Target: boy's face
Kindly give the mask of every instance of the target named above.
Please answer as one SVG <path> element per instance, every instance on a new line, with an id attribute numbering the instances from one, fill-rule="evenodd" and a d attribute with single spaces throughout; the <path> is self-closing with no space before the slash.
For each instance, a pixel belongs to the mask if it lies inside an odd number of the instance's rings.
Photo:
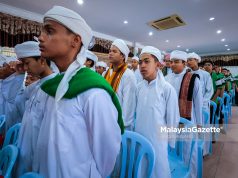
<path id="1" fill-rule="evenodd" d="M 133 69 L 136 70 L 138 67 L 138 61 L 134 59 L 133 59 L 131 64 Z"/>
<path id="2" fill-rule="evenodd" d="M 171 64 L 171 68 L 174 73 L 177 74 L 181 73 L 184 69 L 185 67 L 185 62 L 179 59 L 173 59 Z"/>
<path id="3" fill-rule="evenodd" d="M 164 62 L 165 62 L 165 66 L 169 68 L 171 67 L 171 63 L 170 59 L 165 59 Z"/>
<path id="4" fill-rule="evenodd" d="M 46 20 L 43 25 L 42 32 L 41 30 L 41 35 L 39 36 L 41 56 L 45 58 L 51 59 L 54 61 L 55 58 L 65 56 L 71 51 L 72 47 L 73 39 L 74 41 L 75 34 L 72 33 L 62 25 L 52 20 Z"/>
<path id="5" fill-rule="evenodd" d="M 109 51 L 109 62 L 113 64 L 117 64 L 122 63 L 122 62 L 124 59 L 124 57 L 120 50 L 116 47 L 117 46 L 112 45 Z"/>
<path id="6" fill-rule="evenodd" d="M 96 72 L 100 74 L 101 76 L 102 74 L 105 70 L 105 68 L 101 66 L 97 66 L 96 68 Z"/>
<path id="7" fill-rule="evenodd" d="M 204 64 L 204 68 L 207 72 L 211 72 L 213 68 L 212 64 L 207 62 Z"/>
<path id="8" fill-rule="evenodd" d="M 192 58 L 188 58 L 187 62 L 187 66 L 190 68 L 192 68 L 196 67 L 198 62 L 197 61 L 196 59 Z"/>
<path id="9" fill-rule="evenodd" d="M 155 75 L 157 74 L 158 68 L 158 62 L 156 61 L 155 60 L 153 56 L 149 54 L 145 53 L 140 56 L 139 64 L 139 68 L 141 73 L 143 77 L 143 79 L 148 80 L 146 81 L 151 81 L 151 80 L 154 76 Z"/>
<path id="10" fill-rule="evenodd" d="M 21 59 L 22 63 L 23 62 L 24 69 L 29 75 L 34 76 L 39 76 L 43 71 L 44 64 L 42 63 L 42 59 L 35 60 L 37 59 L 30 57 L 26 58 Z"/>

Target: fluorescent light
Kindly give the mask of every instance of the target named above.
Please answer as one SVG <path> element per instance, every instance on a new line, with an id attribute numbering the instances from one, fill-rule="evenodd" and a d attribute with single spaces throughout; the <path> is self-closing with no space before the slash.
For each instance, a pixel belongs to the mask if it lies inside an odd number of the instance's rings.
<path id="1" fill-rule="evenodd" d="M 225 40 L 225 38 L 221 39 L 222 42 L 226 41 Z"/>
<path id="2" fill-rule="evenodd" d="M 149 32 L 149 36 L 152 36 L 153 34 L 153 32 Z"/>
<path id="3" fill-rule="evenodd" d="M 230 51 L 230 48 L 228 48 L 227 51 Z"/>
<path id="4" fill-rule="evenodd" d="M 228 47 L 227 43 L 226 45 L 223 46 Z"/>
<path id="5" fill-rule="evenodd" d="M 218 31 L 215 33 L 219 34 L 223 31 L 219 30 L 216 30 Z"/>
<path id="6" fill-rule="evenodd" d="M 186 49 L 187 53 L 189 50 L 190 49 Z"/>
<path id="7" fill-rule="evenodd" d="M 170 41 L 168 40 L 164 41 L 168 43 Z"/>
<path id="8" fill-rule="evenodd" d="M 182 46 L 178 45 L 177 44 L 177 48 L 180 48 Z"/>
<path id="9" fill-rule="evenodd" d="M 82 5 L 84 3 L 83 0 L 77 0 L 78 4 Z"/>
<path id="10" fill-rule="evenodd" d="M 215 19 L 214 17 L 210 17 L 209 20 L 212 21 Z"/>
<path id="11" fill-rule="evenodd" d="M 128 20 L 127 22 L 125 19 L 124 24 L 128 24 Z"/>

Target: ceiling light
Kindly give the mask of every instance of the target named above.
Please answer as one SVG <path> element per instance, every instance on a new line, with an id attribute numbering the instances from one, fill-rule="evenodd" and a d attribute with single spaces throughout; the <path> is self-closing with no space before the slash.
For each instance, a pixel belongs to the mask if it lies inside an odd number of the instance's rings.
<path id="1" fill-rule="evenodd" d="M 149 32 L 149 36 L 152 36 L 153 34 L 153 32 Z"/>
<path id="2" fill-rule="evenodd" d="M 84 3 L 83 0 L 77 0 L 78 4 L 82 5 Z"/>
<path id="3" fill-rule="evenodd" d="M 219 30 L 216 30 L 218 31 L 215 33 L 219 34 L 223 31 Z"/>
<path id="4" fill-rule="evenodd" d="M 182 46 L 178 45 L 177 44 L 177 48 L 180 48 Z"/>
<path id="5" fill-rule="evenodd" d="M 128 24 L 128 20 L 127 22 L 125 19 L 124 24 Z"/>
<path id="6" fill-rule="evenodd" d="M 168 43 L 170 41 L 168 40 L 164 41 Z"/>
<path id="7" fill-rule="evenodd" d="M 225 38 L 221 39 L 222 42 L 226 41 L 225 40 Z"/>
<path id="8" fill-rule="evenodd" d="M 227 50 L 228 51 L 230 51 L 229 47 Z"/>
<path id="9" fill-rule="evenodd" d="M 210 17 L 209 20 L 212 21 L 215 19 L 214 17 Z"/>
<path id="10" fill-rule="evenodd" d="M 227 43 L 226 45 L 223 46 L 228 47 Z"/>
<path id="11" fill-rule="evenodd" d="M 190 49 L 186 49 L 186 52 L 190 51 L 188 50 Z"/>

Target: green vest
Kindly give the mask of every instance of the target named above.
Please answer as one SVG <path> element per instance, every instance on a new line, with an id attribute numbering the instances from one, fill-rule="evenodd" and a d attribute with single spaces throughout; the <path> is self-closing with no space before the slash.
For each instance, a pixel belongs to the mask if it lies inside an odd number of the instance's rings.
<path id="1" fill-rule="evenodd" d="M 124 132 L 124 125 L 122 117 L 122 110 L 118 99 L 114 91 L 108 82 L 100 75 L 88 68 L 82 68 L 72 78 L 69 82 L 69 87 L 63 98 L 70 99 L 71 99 L 84 92 L 88 90 L 93 88 L 97 88 L 104 89 L 111 97 L 112 101 L 116 108 L 118 112 L 118 125 L 120 126 L 122 135 Z M 41 89 L 49 95 L 53 97 L 55 97 L 58 86 L 64 75 L 65 74 L 60 74 L 53 78 L 49 80 L 48 80 L 41 85 Z"/>

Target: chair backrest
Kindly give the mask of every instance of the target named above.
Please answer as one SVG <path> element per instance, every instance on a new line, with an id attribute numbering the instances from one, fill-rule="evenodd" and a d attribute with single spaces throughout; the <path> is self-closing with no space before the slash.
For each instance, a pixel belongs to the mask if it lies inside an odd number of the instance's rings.
<path id="1" fill-rule="evenodd" d="M 5 115 L 0 115 L 0 134 L 2 132 L 4 124 L 5 124 Z"/>
<path id="2" fill-rule="evenodd" d="M 219 107 L 219 111 L 218 115 L 219 117 L 221 110 L 222 112 L 224 102 L 223 98 L 225 97 L 221 98 L 222 97 L 217 97 L 218 102 L 220 103 Z"/>
<path id="3" fill-rule="evenodd" d="M 215 115 L 217 107 L 217 105 L 214 101 L 210 101 L 210 105 L 212 106 L 213 110 L 212 114 L 211 112 L 212 116 L 212 124 L 215 124 Z"/>
<path id="4" fill-rule="evenodd" d="M 25 175 L 20 176 L 20 178 L 45 178 L 37 173 L 32 172 L 28 172 L 28 173 L 23 174 Z"/>
<path id="5" fill-rule="evenodd" d="M 178 147 L 179 153 L 179 157 L 182 159 L 181 157 L 183 157 L 183 148 L 184 144 L 187 144 L 184 142 L 188 141 L 187 138 L 183 139 L 182 137 L 182 139 L 180 138 L 178 142 L 179 143 L 178 145 L 179 149 Z M 184 126 L 188 128 L 195 127 L 195 124 L 191 121 L 190 121 L 187 119 L 181 117 L 180 119 L 180 123 L 184 124 Z M 195 140 L 194 133 L 192 138 L 189 137 L 190 140 L 191 138 L 191 142 L 192 144 L 190 148 L 191 148 L 190 151 L 189 155 L 190 154 L 188 165 L 188 167 L 189 169 L 191 164 L 190 163 L 192 158 L 192 154 L 195 143 Z"/>
<path id="6" fill-rule="evenodd" d="M 203 113 L 204 125 L 210 124 L 209 123 L 210 121 L 209 114 L 206 110 L 203 110 L 202 113 Z"/>
<path id="7" fill-rule="evenodd" d="M 17 158 L 18 152 L 18 148 L 16 146 L 12 145 L 8 145 L 2 149 L 0 153 L 0 175 L 4 176 L 4 178 L 9 178 L 11 177 L 11 173 L 14 165 Z"/>
<path id="8" fill-rule="evenodd" d="M 155 154 L 154 149 L 152 145 L 146 138 L 139 134 L 135 132 L 127 131 L 126 130 L 122 137 L 122 154 L 121 169 L 120 178 L 125 178 L 123 177 L 131 178 L 133 174 L 133 177 L 138 177 L 139 170 L 143 157 L 147 158 L 148 162 L 147 171 L 147 178 L 150 178 L 155 164 Z M 127 171 L 127 177 L 126 174 L 126 169 Z M 128 152 L 128 148 L 129 150 L 129 155 Z"/>
<path id="9" fill-rule="evenodd" d="M 224 102 L 224 104 L 227 108 L 230 103 L 230 97 L 231 99 L 230 95 L 225 92 L 224 92 L 223 96 L 224 100 L 223 98 Z"/>
<path id="10" fill-rule="evenodd" d="M 17 123 L 19 124 L 16 124 L 10 128 L 9 129 L 6 134 L 6 136 L 3 144 L 3 148 L 8 145 L 10 144 L 15 145 L 17 144 L 18 136 L 21 125 L 21 123 Z"/>

